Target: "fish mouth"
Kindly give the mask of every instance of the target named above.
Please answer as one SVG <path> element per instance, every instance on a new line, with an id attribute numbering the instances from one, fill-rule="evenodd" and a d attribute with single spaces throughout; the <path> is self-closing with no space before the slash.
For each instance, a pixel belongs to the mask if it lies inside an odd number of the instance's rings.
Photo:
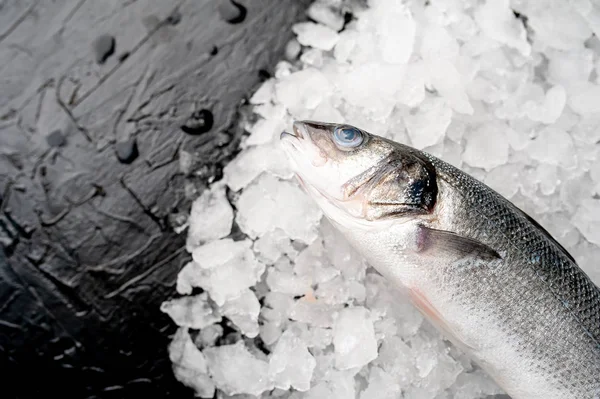
<path id="1" fill-rule="evenodd" d="M 293 122 L 292 132 L 287 132 L 285 131 L 280 134 L 280 140 L 288 140 L 292 138 L 294 138 L 298 140 L 303 139 L 305 139 L 306 135 L 305 137 L 306 132 L 304 127 L 301 122 L 297 121 Z"/>

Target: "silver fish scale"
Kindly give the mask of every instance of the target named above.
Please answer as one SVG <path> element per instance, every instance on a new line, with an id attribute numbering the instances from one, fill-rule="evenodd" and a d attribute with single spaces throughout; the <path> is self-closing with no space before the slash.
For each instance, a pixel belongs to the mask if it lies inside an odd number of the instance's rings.
<path id="1" fill-rule="evenodd" d="M 600 349 L 600 290 L 577 265 L 563 247 L 557 242 L 540 226 L 510 202 L 492 189 L 456 168 L 429 154 L 424 153 L 435 168 L 439 176 L 445 180 L 461 194 L 467 203 L 478 209 L 486 218 L 488 228 L 500 231 L 524 257 L 527 263 L 541 280 L 547 284 L 554 295 L 593 339 Z"/>

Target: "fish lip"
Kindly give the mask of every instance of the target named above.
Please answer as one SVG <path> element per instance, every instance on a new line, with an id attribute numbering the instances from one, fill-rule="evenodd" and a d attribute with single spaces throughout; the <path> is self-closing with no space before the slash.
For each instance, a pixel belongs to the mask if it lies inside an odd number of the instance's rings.
<path id="1" fill-rule="evenodd" d="M 302 122 L 296 121 L 293 122 L 292 130 L 291 132 L 285 131 L 281 132 L 280 137 L 281 142 L 285 140 L 296 139 L 291 142 L 297 141 L 296 142 L 302 139 L 305 139 L 305 128 Z"/>
<path id="2" fill-rule="evenodd" d="M 294 134 L 284 131 L 280 133 L 280 139 L 281 141 L 286 140 L 289 138 L 298 138 Z"/>

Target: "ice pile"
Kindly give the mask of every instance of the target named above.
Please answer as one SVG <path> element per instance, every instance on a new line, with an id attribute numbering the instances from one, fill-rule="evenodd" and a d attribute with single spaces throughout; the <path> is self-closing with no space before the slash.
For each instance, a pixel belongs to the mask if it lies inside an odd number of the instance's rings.
<path id="1" fill-rule="evenodd" d="M 169 349 L 177 378 L 206 398 L 228 396 L 274 398 L 481 398 L 501 393 L 500 389 L 437 332 L 350 248 L 293 180 L 277 138 L 296 118 L 350 123 L 434 154 L 480 178 L 535 217 L 573 253 L 583 268 L 600 284 L 600 143 L 600 16 L 600 7 L 587 0 L 568 1 L 472 0 L 432 1 L 369 0 L 366 8 L 344 0 L 318 0 L 307 10 L 311 20 L 291 27 L 297 38 L 287 46 L 286 59 L 276 66 L 275 77 L 264 83 L 251 98 L 256 117 L 240 155 L 226 167 L 224 180 L 215 184 L 194 203 L 189 220 L 187 248 L 193 259 L 180 273 L 176 288 L 181 297 L 164 303 L 162 308 L 180 327 Z M 344 13 L 355 18 L 345 24 Z"/>

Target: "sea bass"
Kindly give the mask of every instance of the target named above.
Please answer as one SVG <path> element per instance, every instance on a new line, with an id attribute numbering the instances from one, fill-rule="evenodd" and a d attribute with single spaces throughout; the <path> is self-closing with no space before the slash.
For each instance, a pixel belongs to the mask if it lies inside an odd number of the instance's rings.
<path id="1" fill-rule="evenodd" d="M 331 222 L 378 272 L 407 294 L 417 308 L 454 343 L 461 348 L 477 363 L 514 399 L 600 399 L 600 290 L 578 266 L 572 256 L 534 220 L 489 187 L 458 169 L 429 154 L 366 132 L 354 126 L 305 121 L 294 123 L 293 133 L 282 133 L 281 141 L 300 183 L 322 209 Z"/>

